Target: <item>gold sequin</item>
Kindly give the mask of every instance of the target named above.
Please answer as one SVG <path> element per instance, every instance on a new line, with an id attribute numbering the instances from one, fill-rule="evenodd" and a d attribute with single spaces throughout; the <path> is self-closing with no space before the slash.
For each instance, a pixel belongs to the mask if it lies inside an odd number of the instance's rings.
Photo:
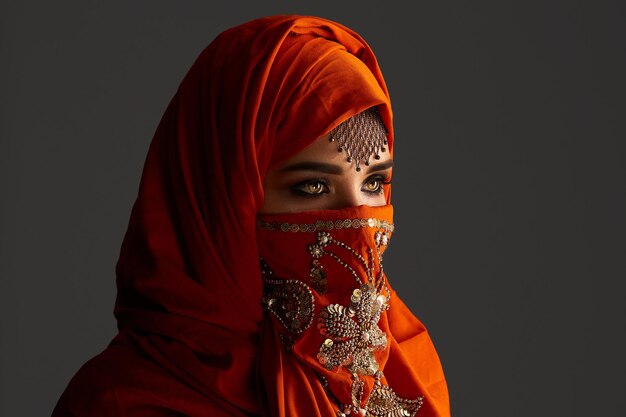
<path id="1" fill-rule="evenodd" d="M 363 395 L 364 382 L 360 377 L 353 375 L 350 393 L 351 404 L 345 404 L 340 402 L 331 391 L 326 377 L 318 373 L 317 375 L 326 394 L 330 400 L 337 406 L 336 413 L 337 417 L 345 417 L 348 415 L 359 415 L 365 417 L 414 417 L 423 405 L 424 397 L 420 396 L 414 400 L 410 400 L 399 397 L 390 387 L 381 383 L 382 372 L 378 371 L 376 375 L 376 381 L 373 389 L 364 404 Z"/>
<path id="2" fill-rule="evenodd" d="M 405 399 L 400 397 L 388 386 L 377 383 L 374 388 L 368 399 L 364 408 L 366 410 L 365 417 L 387 417 L 404 416 L 411 417 L 415 416 L 418 411 L 421 407 L 423 403 L 423 397 L 421 396 L 414 400 Z"/>
<path id="3" fill-rule="evenodd" d="M 298 280 L 290 279 L 285 280 L 281 279 L 274 279 L 273 274 L 265 262 L 261 259 L 261 266 L 264 284 L 264 293 L 262 301 L 266 309 L 274 315 L 283 326 L 285 333 L 281 335 L 281 339 L 288 350 L 292 348 L 297 337 L 303 332 L 309 328 L 313 321 L 313 317 L 315 304 L 314 297 L 309 287 L 304 283 Z"/>
<path id="4" fill-rule="evenodd" d="M 327 338 L 320 348 L 317 356 L 319 361 L 329 370 L 333 370 L 344 365 L 349 372 L 361 375 L 374 375 L 378 369 L 378 364 L 373 354 L 375 350 L 383 350 L 387 345 L 386 334 L 377 326 L 381 313 L 381 306 L 376 300 L 378 295 L 374 286 L 370 284 L 365 284 L 352 295 L 349 307 L 338 304 L 332 304 L 321 310 L 318 320 L 318 327 L 321 333 Z M 332 344 L 326 342 L 330 340 Z"/>
<path id="5" fill-rule="evenodd" d="M 258 228 L 274 231 L 291 232 L 302 232 L 311 233 L 317 231 L 330 231 L 334 229 L 352 228 L 357 229 L 362 227 L 366 227 L 382 229 L 390 234 L 395 229 L 393 224 L 386 221 L 372 218 L 366 219 L 347 219 L 334 221 L 327 221 L 325 222 L 320 220 L 313 223 L 302 223 L 304 224 L 259 221 L 256 223 Z"/>

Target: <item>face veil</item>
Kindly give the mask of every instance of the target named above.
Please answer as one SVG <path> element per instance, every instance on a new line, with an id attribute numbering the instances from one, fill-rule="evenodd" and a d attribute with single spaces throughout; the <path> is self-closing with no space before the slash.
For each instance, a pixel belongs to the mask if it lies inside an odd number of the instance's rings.
<path id="1" fill-rule="evenodd" d="M 383 373 L 395 341 L 390 331 L 387 312 L 395 302 L 383 268 L 383 254 L 387 247 L 394 229 L 391 206 L 376 207 L 360 206 L 343 209 L 260 216 L 257 225 L 259 229 L 257 236 L 265 288 L 263 302 L 272 319 L 265 328 L 260 377 L 271 379 L 263 385 L 269 388 L 268 397 L 277 397 L 272 387 L 304 384 L 317 391 L 316 395 L 308 398 L 300 396 L 297 403 L 284 400 L 284 410 L 275 409 L 272 415 L 292 415 L 315 406 L 322 410 L 320 415 L 349 414 L 370 416 L 383 415 L 415 415 L 424 404 L 419 385 L 392 370 L 390 376 Z M 318 380 L 283 380 L 278 384 L 272 380 L 272 369 L 281 368 L 283 372 L 290 367 L 305 369 L 309 379 L 313 374 Z M 401 397 L 390 387 L 389 382 L 395 383 L 400 390 L 416 397 L 411 399 Z M 285 354 L 277 364 L 275 350 L 281 347 Z M 270 402 L 270 408 L 281 402 Z M 403 360 L 393 356 L 394 361 Z"/>
<path id="2" fill-rule="evenodd" d="M 168 106 L 152 140 L 116 268 L 118 294 L 114 311 L 119 332 L 106 350 L 83 366 L 59 400 L 53 416 L 119 415 L 121 409 L 130 416 L 184 415 L 188 416 L 329 415 L 334 406 L 315 370 L 304 362 L 295 362 L 298 344 L 288 353 L 278 334 L 270 332 L 273 317 L 264 306 L 264 281 L 259 258 L 261 246 L 257 214 L 263 203 L 263 180 L 269 168 L 289 158 L 348 118 L 375 106 L 386 128 L 389 152 L 393 149 L 393 127 L 389 94 L 372 50 L 357 33 L 327 19 L 302 16 L 275 16 L 252 21 L 223 32 L 198 56 Z M 439 362 L 426 331 L 388 287 L 392 307 L 384 312 L 388 334 L 393 335 L 384 349 L 378 365 L 397 367 L 398 372 L 410 376 L 416 395 L 425 397 L 419 413 L 425 415 L 447 415 L 447 391 Z M 319 368 L 329 387 L 346 401 L 341 380 Z M 366 394 L 374 388 L 369 378 L 362 388 Z M 269 256 L 268 267 L 279 266 Z"/>

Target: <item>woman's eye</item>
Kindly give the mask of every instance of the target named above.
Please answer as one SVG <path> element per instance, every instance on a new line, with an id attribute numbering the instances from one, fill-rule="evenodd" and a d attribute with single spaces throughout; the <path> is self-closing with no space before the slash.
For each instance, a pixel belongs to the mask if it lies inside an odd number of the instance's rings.
<path id="1" fill-rule="evenodd" d="M 378 193 L 382 192 L 383 179 L 378 177 L 370 179 L 364 184 L 363 190 L 369 193 Z"/>
<path id="2" fill-rule="evenodd" d="M 293 189 L 295 191 L 299 194 L 304 195 L 317 195 L 322 194 L 328 192 L 328 188 L 326 184 L 322 181 L 307 181 L 309 182 L 304 182 L 296 185 Z"/>
<path id="3" fill-rule="evenodd" d="M 318 194 L 324 191 L 324 185 L 320 182 L 313 182 L 305 185 L 305 190 L 309 193 L 314 194 Z"/>

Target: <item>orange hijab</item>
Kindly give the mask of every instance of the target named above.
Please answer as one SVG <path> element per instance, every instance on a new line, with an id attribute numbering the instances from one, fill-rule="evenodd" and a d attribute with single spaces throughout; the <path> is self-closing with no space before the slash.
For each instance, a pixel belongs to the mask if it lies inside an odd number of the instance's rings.
<path id="1" fill-rule="evenodd" d="M 319 388 L 319 379 L 298 379 L 286 398 L 268 398 L 281 389 L 271 385 L 291 383 L 276 369 L 268 371 L 268 352 L 283 355 L 274 339 L 260 335 L 269 318 L 262 305 L 263 288 L 256 235 L 257 213 L 263 203 L 263 180 L 269 168 L 286 160 L 347 118 L 376 105 L 389 132 L 389 148 L 393 143 L 392 117 L 388 92 L 372 51 L 358 34 L 339 24 L 317 17 L 277 16 L 255 20 L 223 32 L 199 55 L 170 103 L 152 140 L 145 164 L 137 199 L 134 205 L 116 269 L 118 293 L 115 309 L 119 333 L 105 351 L 85 364 L 71 382 L 56 406 L 53 416 L 146 416 L 175 415 L 198 416 L 293 415 L 300 398 Z M 447 393 L 439 362 L 425 330 L 398 299 L 390 328 L 405 345 L 406 372 L 422 375 L 420 389 L 426 398 L 422 415 L 448 416 Z M 291 403 L 288 409 L 276 407 L 277 401 Z M 319 415 L 311 410 L 302 409 L 298 415 Z"/>

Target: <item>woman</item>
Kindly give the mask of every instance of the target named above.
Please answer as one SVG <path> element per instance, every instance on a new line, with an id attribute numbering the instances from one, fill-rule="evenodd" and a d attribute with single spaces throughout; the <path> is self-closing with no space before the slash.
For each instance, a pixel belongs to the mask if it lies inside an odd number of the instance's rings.
<path id="1" fill-rule="evenodd" d="M 390 186 L 393 140 L 392 115 L 387 89 L 372 51 L 358 34 L 336 23 L 316 17 L 278 16 L 256 20 L 223 32 L 199 56 L 172 99 L 152 141 L 116 270 L 118 293 L 115 310 L 119 333 L 105 350 L 82 367 L 59 400 L 52 416 L 247 416 L 251 415 L 310 416 L 356 415 L 381 416 L 449 416 L 446 384 L 436 353 L 424 327 L 393 292 L 382 269 L 382 255 L 393 231 Z"/>

